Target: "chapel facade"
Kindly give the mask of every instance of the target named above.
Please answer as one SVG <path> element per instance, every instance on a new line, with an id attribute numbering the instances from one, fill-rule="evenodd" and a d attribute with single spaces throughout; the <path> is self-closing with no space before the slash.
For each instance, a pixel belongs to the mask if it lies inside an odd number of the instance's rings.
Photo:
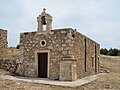
<path id="1" fill-rule="evenodd" d="M 38 27 L 37 31 L 33 32 L 25 32 L 20 34 L 20 61 L 21 63 L 20 68 L 18 72 L 21 75 L 30 77 L 43 78 L 48 78 L 53 80 L 72 81 L 77 80 L 81 78 L 99 73 L 99 61 L 100 51 L 99 53 L 100 45 L 96 42 L 94 41 L 82 34 L 71 28 L 57 29 L 52 29 L 52 16 L 47 13 L 46 14 L 45 8 L 42 13 L 37 17 Z"/>

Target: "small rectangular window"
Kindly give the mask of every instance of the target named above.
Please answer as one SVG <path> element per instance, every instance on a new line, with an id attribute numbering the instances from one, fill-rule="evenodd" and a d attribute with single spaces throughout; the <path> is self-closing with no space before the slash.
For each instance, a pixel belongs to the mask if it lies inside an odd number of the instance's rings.
<path id="1" fill-rule="evenodd" d="M 92 57 L 92 67 L 94 67 L 94 57 Z"/>
<path id="2" fill-rule="evenodd" d="M 98 59 L 98 73 L 99 71 L 99 66 L 100 68 L 99 63 L 99 56 Z"/>

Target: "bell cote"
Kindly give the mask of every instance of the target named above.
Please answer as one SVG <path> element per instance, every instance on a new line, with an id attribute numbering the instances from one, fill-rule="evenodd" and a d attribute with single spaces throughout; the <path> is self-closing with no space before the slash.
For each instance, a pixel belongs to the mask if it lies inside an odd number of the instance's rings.
<path id="1" fill-rule="evenodd" d="M 37 31 L 38 33 L 43 32 L 50 32 L 52 29 L 52 16 L 47 13 L 46 14 L 46 9 L 44 8 L 42 13 L 40 13 L 42 14 L 37 17 L 38 27 Z"/>

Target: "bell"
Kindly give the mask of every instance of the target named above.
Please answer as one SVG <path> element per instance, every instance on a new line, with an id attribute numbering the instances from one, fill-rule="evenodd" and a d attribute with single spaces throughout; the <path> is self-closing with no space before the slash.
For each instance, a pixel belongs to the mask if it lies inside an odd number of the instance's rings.
<path id="1" fill-rule="evenodd" d="M 46 18 L 44 17 L 42 17 L 42 24 L 44 25 L 48 24 L 46 22 Z"/>

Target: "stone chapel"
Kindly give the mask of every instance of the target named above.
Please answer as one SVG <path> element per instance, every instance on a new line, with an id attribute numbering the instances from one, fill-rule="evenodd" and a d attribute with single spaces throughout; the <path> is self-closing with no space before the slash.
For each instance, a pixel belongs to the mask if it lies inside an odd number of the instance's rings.
<path id="1" fill-rule="evenodd" d="M 25 32 L 20 34 L 20 60 L 21 64 L 18 73 L 23 76 L 39 78 L 48 78 L 53 80 L 72 81 L 77 80 L 86 76 L 87 76 L 99 73 L 99 59 L 100 51 L 99 53 L 100 46 L 98 43 L 92 40 L 86 36 L 75 30 L 71 28 L 57 29 L 52 29 L 52 20 L 53 20 L 52 16 L 47 13 L 46 14 L 45 8 L 42 13 L 37 17 L 38 26 L 37 31 L 31 32 Z"/>

